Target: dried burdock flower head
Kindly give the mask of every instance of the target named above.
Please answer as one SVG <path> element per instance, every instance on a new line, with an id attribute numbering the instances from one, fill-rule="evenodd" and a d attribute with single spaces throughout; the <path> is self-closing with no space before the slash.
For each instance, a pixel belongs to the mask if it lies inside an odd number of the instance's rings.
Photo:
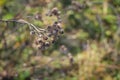
<path id="1" fill-rule="evenodd" d="M 37 37 L 35 42 L 36 44 L 37 47 L 38 45 L 38 49 L 42 50 L 46 49 L 57 40 L 60 35 L 63 34 L 64 31 L 63 30 L 61 26 L 61 23 L 60 12 L 56 7 L 52 9 L 51 9 L 46 16 L 50 17 L 53 16 L 54 16 L 58 19 L 55 21 L 52 22 L 54 23 L 47 25 L 45 29 L 42 29 L 37 27 L 31 23 L 27 22 L 27 21 L 22 19 L 16 20 L 0 20 L 1 21 L 3 21 L 7 23 L 8 22 L 15 22 L 19 23 L 26 24 L 29 26 L 31 36 L 32 35 L 36 35 L 36 37 Z M 41 19 L 42 21 L 42 16 L 38 14 L 34 17 L 37 19 Z"/>

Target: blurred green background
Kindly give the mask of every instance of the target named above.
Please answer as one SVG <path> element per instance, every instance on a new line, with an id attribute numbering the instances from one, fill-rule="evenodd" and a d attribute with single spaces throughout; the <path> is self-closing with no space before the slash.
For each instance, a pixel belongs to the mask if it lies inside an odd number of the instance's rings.
<path id="1" fill-rule="evenodd" d="M 62 25 L 64 29 L 65 33 L 58 39 L 58 41 L 49 48 L 47 50 L 43 51 L 38 50 L 34 44 L 35 37 L 30 35 L 30 31 L 27 25 L 12 22 L 8 22 L 8 25 L 4 22 L 0 22 L 0 80 L 120 80 L 120 0 L 0 0 L 0 20 L 19 19 L 24 19 L 33 24 L 41 28 L 46 28 L 45 26 L 52 23 L 51 22 L 55 19 L 49 18 L 44 15 L 52 8 L 57 7 L 61 11 Z M 60 51 L 60 47 L 63 46 L 72 54 L 73 64 L 70 63 L 71 59 L 68 55 L 62 54 Z M 44 22 L 34 19 L 37 13 L 41 14 L 44 19 Z"/>

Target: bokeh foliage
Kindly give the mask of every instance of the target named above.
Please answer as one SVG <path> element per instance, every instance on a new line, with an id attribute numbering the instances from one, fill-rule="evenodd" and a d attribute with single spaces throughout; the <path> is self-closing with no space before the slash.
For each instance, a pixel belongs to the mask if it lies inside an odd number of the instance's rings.
<path id="1" fill-rule="evenodd" d="M 60 39 L 48 49 L 42 52 L 33 45 L 35 37 L 29 34 L 29 29 L 27 25 L 18 24 L 10 22 L 9 21 L 8 25 L 4 22 L 0 22 L 0 78 L 6 78 L 18 80 L 32 80 L 36 79 L 49 80 L 120 80 L 120 0 L 0 0 L 0 19 L 6 20 L 11 19 L 24 19 L 32 23 L 41 28 L 45 28 L 47 24 L 51 24 L 54 19 L 49 18 L 44 15 L 50 8 L 57 7 L 61 12 L 62 21 L 65 32 L 63 36 L 59 38 Z M 73 56 L 74 60 L 74 65 L 69 64 L 69 60 L 65 55 L 61 55 L 59 48 L 61 45 L 65 45 Z M 41 14 L 45 22 L 41 22 L 40 20 L 36 20 L 32 17 L 28 16 L 33 16 L 37 14 L 37 12 Z M 49 63 L 47 62 L 60 54 L 53 62 Z M 47 63 L 49 65 L 43 65 Z M 36 68 L 37 65 L 40 68 Z"/>

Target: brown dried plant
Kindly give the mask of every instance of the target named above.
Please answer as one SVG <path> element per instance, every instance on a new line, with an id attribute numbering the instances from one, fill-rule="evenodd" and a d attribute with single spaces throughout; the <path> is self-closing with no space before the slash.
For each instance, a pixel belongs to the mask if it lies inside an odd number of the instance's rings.
<path id="1" fill-rule="evenodd" d="M 56 7 L 52 9 L 45 15 L 50 17 L 53 16 L 54 16 L 58 19 L 52 23 L 54 24 L 51 24 L 46 27 L 48 28 L 43 29 L 38 27 L 31 23 L 30 23 L 27 21 L 23 19 L 13 20 L 0 20 L 0 22 L 7 22 L 5 23 L 12 22 L 19 23 L 28 25 L 30 30 L 30 34 L 32 35 L 36 35 L 37 37 L 37 38 L 35 42 L 38 48 L 38 49 L 43 50 L 47 49 L 47 48 L 57 40 L 61 34 L 63 34 L 64 31 L 63 30 L 61 26 L 61 21 L 60 12 Z M 39 16 L 36 16 L 36 18 L 39 18 Z"/>

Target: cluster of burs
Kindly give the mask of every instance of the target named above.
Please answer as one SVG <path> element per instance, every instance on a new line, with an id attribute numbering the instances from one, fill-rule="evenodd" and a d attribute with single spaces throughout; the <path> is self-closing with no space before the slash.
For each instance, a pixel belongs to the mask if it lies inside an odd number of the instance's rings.
<path id="1" fill-rule="evenodd" d="M 58 19 L 51 24 L 53 25 L 48 25 L 47 28 L 43 29 L 38 29 L 40 28 L 35 29 L 31 29 L 32 34 L 37 34 L 37 39 L 36 37 L 35 44 L 37 45 L 38 49 L 43 50 L 47 49 L 51 44 L 55 43 L 56 40 L 59 39 L 60 35 L 64 33 L 64 31 L 61 26 L 62 20 L 61 22 L 60 11 L 59 12 L 57 8 L 53 8 L 53 9 L 49 11 L 46 15 L 47 16 L 52 17 L 50 16 L 54 16 Z"/>

